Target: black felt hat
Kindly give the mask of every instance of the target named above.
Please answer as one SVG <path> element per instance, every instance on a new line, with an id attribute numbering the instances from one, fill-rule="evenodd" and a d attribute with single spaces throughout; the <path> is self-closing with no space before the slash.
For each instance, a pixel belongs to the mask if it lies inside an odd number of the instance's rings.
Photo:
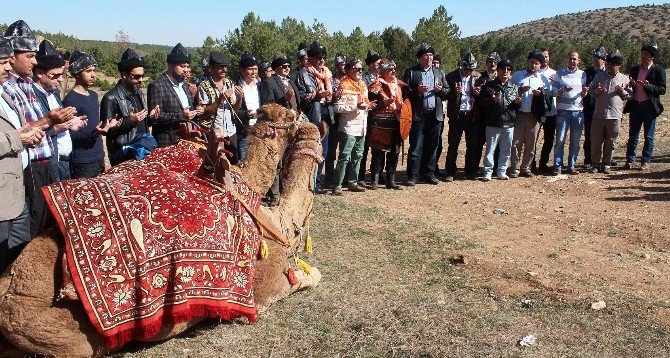
<path id="1" fill-rule="evenodd" d="M 502 60 L 498 62 L 497 67 L 499 69 L 505 67 L 509 67 L 512 72 L 513 70 L 513 66 L 509 59 L 503 59 Z"/>
<path id="2" fill-rule="evenodd" d="M 210 53 L 209 60 L 209 64 L 210 66 L 217 65 L 230 66 L 231 62 L 230 58 L 225 54 L 221 52 L 217 51 L 213 51 Z"/>
<path id="3" fill-rule="evenodd" d="M 314 41 L 309 47 L 307 51 L 308 56 L 312 57 L 313 56 L 321 56 L 319 55 L 326 56 L 327 52 L 326 48 L 317 41 Z"/>
<path id="4" fill-rule="evenodd" d="M 9 57 L 13 55 L 14 51 L 12 47 L 12 44 L 10 39 L 4 37 L 0 37 L 0 58 L 4 59 Z"/>
<path id="5" fill-rule="evenodd" d="M 32 31 L 25 21 L 19 20 L 9 26 L 5 32 L 4 37 L 10 38 L 12 42 L 13 51 L 37 52 L 39 48 L 38 43 Z"/>
<path id="6" fill-rule="evenodd" d="M 532 51 L 529 53 L 527 58 L 530 59 L 534 59 L 538 60 L 542 65 L 546 64 L 546 60 L 541 51 L 537 50 Z"/>
<path id="7" fill-rule="evenodd" d="M 501 59 L 500 55 L 496 52 L 492 52 L 487 56 L 486 61 L 490 61 L 491 60 L 496 62 L 500 62 L 501 60 Z"/>
<path id="8" fill-rule="evenodd" d="M 611 64 L 623 65 L 624 61 L 623 55 L 621 53 L 617 48 L 613 53 L 608 54 L 606 58 L 606 62 L 613 63 Z"/>
<path id="9" fill-rule="evenodd" d="M 98 64 L 94 57 L 90 55 L 75 49 L 70 58 L 69 71 L 73 76 L 83 71 L 91 66 L 98 66 Z"/>
<path id="10" fill-rule="evenodd" d="M 48 69 L 65 66 L 65 62 L 64 58 L 61 53 L 57 51 L 50 41 L 45 40 L 40 43 L 36 56 L 37 63 L 36 67 L 42 69 Z"/>
<path id="11" fill-rule="evenodd" d="M 654 57 L 658 57 L 659 56 L 659 52 L 658 47 L 656 44 L 645 44 L 641 49 L 641 51 L 646 51 L 653 55 Z"/>
<path id="12" fill-rule="evenodd" d="M 381 59 L 381 57 L 379 53 L 373 50 L 368 50 L 367 55 L 365 61 L 366 65 L 368 65 L 377 61 Z"/>
<path id="13" fill-rule="evenodd" d="M 118 64 L 118 68 L 119 72 L 129 72 L 133 69 L 139 67 L 144 67 L 145 65 L 144 60 L 134 51 L 128 47 L 122 55 L 121 60 Z"/>
<path id="14" fill-rule="evenodd" d="M 606 49 L 602 45 L 597 48 L 597 49 L 593 51 L 593 57 L 595 58 L 604 59 L 602 60 L 606 59 L 608 54 L 607 53 Z"/>
<path id="15" fill-rule="evenodd" d="M 460 64 L 459 62 L 460 67 L 467 68 L 473 70 L 477 68 L 478 63 L 474 55 L 475 54 L 473 54 L 469 52 L 464 55 L 461 59 Z"/>
<path id="16" fill-rule="evenodd" d="M 299 60 L 303 57 L 308 56 L 307 52 L 308 46 L 303 41 L 298 47 L 298 49 L 296 53 L 296 59 Z"/>
<path id="17" fill-rule="evenodd" d="M 178 43 L 167 56 L 167 62 L 170 64 L 191 63 L 191 57 L 186 48 L 180 43 Z"/>
<path id="18" fill-rule="evenodd" d="M 242 55 L 239 62 L 239 68 L 244 68 L 258 65 L 256 58 L 251 54 L 249 52 L 245 51 Z"/>
<path id="19" fill-rule="evenodd" d="M 416 52 L 416 56 L 417 58 L 422 56 L 427 53 L 430 53 L 435 54 L 436 52 L 434 48 L 425 43 L 422 43 L 419 47 L 418 51 Z"/>
<path id="20" fill-rule="evenodd" d="M 273 70 L 283 65 L 288 64 L 290 65 L 290 60 L 284 55 L 279 53 L 275 55 L 275 57 L 271 63 L 271 67 Z"/>

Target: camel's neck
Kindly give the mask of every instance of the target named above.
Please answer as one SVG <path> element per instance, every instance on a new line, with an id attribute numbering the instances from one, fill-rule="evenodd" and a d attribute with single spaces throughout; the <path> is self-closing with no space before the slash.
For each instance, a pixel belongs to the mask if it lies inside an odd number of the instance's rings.
<path id="1" fill-rule="evenodd" d="M 252 127 L 248 137 L 247 157 L 239 163 L 235 170 L 239 171 L 253 190 L 263 195 L 268 191 L 275 177 L 277 166 L 283 153 L 287 140 L 285 134 L 274 130 L 266 123 L 259 123 Z M 275 134 L 269 134 L 274 132 Z"/>

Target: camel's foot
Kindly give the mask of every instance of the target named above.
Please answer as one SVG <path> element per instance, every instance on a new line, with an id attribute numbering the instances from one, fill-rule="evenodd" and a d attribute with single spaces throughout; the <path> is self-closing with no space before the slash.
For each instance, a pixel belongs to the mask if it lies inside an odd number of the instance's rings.
<path id="1" fill-rule="evenodd" d="M 322 277 L 320 271 L 315 267 L 311 267 L 310 273 L 308 274 L 301 270 L 295 272 L 297 279 L 301 282 L 297 285 L 293 287 L 297 287 L 294 292 L 300 291 L 316 287 L 319 283 Z"/>

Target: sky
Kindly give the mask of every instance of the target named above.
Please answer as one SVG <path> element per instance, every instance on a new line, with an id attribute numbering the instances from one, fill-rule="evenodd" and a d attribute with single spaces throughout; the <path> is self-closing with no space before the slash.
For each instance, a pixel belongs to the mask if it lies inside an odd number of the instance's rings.
<path id="1" fill-rule="evenodd" d="M 374 1 L 291 1 L 243 0 L 239 1 L 217 0 L 160 0 L 68 0 L 64 2 L 41 0 L 32 0 L 30 8 L 36 11 L 28 11 L 23 0 L 2 0 L 0 23 L 10 24 L 20 18 L 26 21 L 31 28 L 53 33 L 61 32 L 82 39 L 113 41 L 116 34 L 121 30 L 128 34 L 132 42 L 171 45 L 180 42 L 187 46 L 200 46 L 207 35 L 222 39 L 232 30 L 239 26 L 245 15 L 251 11 L 263 20 L 274 20 L 279 24 L 283 18 L 291 17 L 310 25 L 317 19 L 326 26 L 330 33 L 341 31 L 347 35 L 358 25 L 366 34 L 376 31 L 382 31 L 389 26 L 398 26 L 404 29 L 411 35 L 420 18 L 428 18 L 439 5 L 444 5 L 453 22 L 460 27 L 462 37 L 475 35 L 517 24 L 563 14 L 596 9 L 648 4 L 660 4 L 664 2 L 604 0 L 562 0 L 541 2 L 524 0 L 488 1 L 470 0 L 426 1 L 396 0 Z"/>

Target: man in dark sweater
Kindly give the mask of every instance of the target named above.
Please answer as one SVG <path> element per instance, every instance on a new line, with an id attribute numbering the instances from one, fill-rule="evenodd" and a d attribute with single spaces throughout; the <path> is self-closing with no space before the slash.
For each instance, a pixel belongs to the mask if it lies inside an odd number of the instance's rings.
<path id="1" fill-rule="evenodd" d="M 102 143 L 101 134 L 106 134 L 109 129 L 118 126 L 120 122 L 115 118 L 108 119 L 103 124 L 99 118 L 98 95 L 90 89 L 95 80 L 95 69 L 98 64 L 93 57 L 85 53 L 75 50 L 71 57 L 69 71 L 75 79 L 75 85 L 71 92 L 66 95 L 63 101 L 64 107 L 75 107 L 78 116 L 85 115 L 88 119 L 85 127 L 71 134 L 73 146 L 70 165 L 72 179 L 83 178 L 91 178 L 96 176 L 104 170 L 104 153 Z"/>

